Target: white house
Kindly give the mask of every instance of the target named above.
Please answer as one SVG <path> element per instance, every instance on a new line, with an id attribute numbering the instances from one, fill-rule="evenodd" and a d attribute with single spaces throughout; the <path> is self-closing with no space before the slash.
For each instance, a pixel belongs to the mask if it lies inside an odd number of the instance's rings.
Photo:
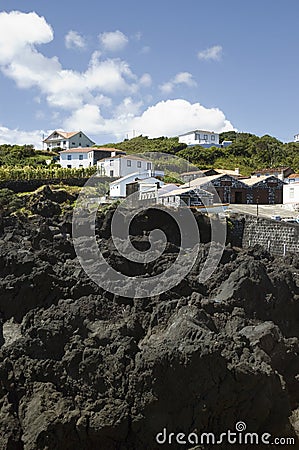
<path id="1" fill-rule="evenodd" d="M 83 148 L 79 147 L 61 151 L 59 157 L 59 162 L 62 168 L 85 168 L 90 167 L 96 165 L 99 160 L 108 156 L 113 157 L 119 154 L 125 154 L 120 150 L 112 148 L 104 148 L 106 147 L 98 148 Z"/>
<path id="2" fill-rule="evenodd" d="M 83 148 L 88 147 L 92 147 L 95 143 L 85 135 L 82 131 L 67 132 L 56 130 L 47 137 L 43 142 L 46 146 L 46 150 L 51 150 L 54 148 L 58 147 L 65 150 L 67 149 L 81 147 Z"/>
<path id="3" fill-rule="evenodd" d="M 299 206 L 299 182 L 291 182 L 293 183 L 284 184 L 283 189 L 283 204 L 295 205 L 298 204 Z"/>
<path id="4" fill-rule="evenodd" d="M 128 175 L 138 173 L 142 173 L 145 171 L 153 170 L 153 163 L 147 159 L 138 157 L 133 155 L 116 155 L 108 158 L 106 157 L 102 160 L 97 162 L 97 166 L 99 174 L 108 176 L 109 177 L 124 177 Z"/>
<path id="5" fill-rule="evenodd" d="M 161 187 L 164 183 L 160 180 L 152 176 L 155 174 L 150 170 L 146 170 L 148 171 L 131 173 L 121 178 L 110 183 L 110 197 L 117 198 L 124 198 L 134 192 L 139 191 L 140 187 L 139 184 L 143 179 L 146 183 L 142 185 L 142 191 L 144 192 L 146 189 L 146 184 L 149 189 L 149 185 L 152 188 L 153 183 L 158 183 Z"/>
<path id="6" fill-rule="evenodd" d="M 299 134 L 296 134 L 294 137 L 294 142 L 299 142 Z"/>
<path id="7" fill-rule="evenodd" d="M 198 130 L 194 130 L 181 135 L 179 135 L 179 142 L 187 144 L 188 146 L 195 145 L 211 146 L 216 145 L 214 146 L 219 146 L 219 134 L 212 131 Z"/>

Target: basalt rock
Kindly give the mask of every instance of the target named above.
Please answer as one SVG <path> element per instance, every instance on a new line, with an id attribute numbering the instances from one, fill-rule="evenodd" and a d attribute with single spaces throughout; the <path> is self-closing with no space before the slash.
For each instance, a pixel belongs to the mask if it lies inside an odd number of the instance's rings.
<path id="1" fill-rule="evenodd" d="M 201 244 L 200 257 L 187 277 L 168 292 L 149 298 L 127 298 L 106 292 L 89 279 L 78 262 L 70 237 L 71 216 L 50 216 L 46 221 L 37 214 L 31 218 L 3 218 L 0 252 L 0 346 L 0 448 L 14 450 L 69 450 L 82 449 L 125 450 L 215 448 L 210 444 L 197 445 L 194 435 L 209 431 L 219 435 L 229 429 L 234 430 L 237 422 L 243 421 L 250 432 L 295 437 L 295 419 L 299 406 L 299 323 L 298 256 L 294 255 L 286 259 L 275 258 L 258 248 L 250 251 L 228 247 L 212 277 L 204 283 L 198 282 L 198 272 L 209 249 L 209 243 Z M 113 212 L 98 217 L 99 241 L 108 262 L 128 272 L 136 270 L 131 262 L 122 260 L 113 245 L 109 230 Z M 173 263 L 180 248 L 174 239 L 165 249 L 158 262 L 150 263 L 138 274 L 152 277 Z M 140 224 L 134 223 L 131 242 L 141 251 L 147 249 L 147 236 L 140 232 L 149 219 L 141 218 Z M 180 446 L 172 437 L 181 432 L 193 435 L 193 442 Z M 155 437 L 165 429 L 174 435 L 163 445 L 158 444 Z M 224 446 L 220 448 L 264 448 L 260 446 Z M 171 231 L 173 225 L 164 225 L 165 232 Z"/>

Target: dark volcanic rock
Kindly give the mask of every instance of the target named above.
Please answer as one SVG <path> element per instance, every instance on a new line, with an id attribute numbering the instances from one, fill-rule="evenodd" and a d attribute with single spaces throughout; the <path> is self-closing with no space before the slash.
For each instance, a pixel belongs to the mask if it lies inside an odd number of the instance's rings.
<path id="1" fill-rule="evenodd" d="M 0 249 L 0 311 L 2 319 L 0 337 L 0 448 L 32 450 L 88 450 L 92 449 L 115 450 L 151 450 L 161 448 L 191 448 L 193 445 L 158 445 L 154 437 L 165 428 L 173 433 L 212 432 L 219 434 L 233 428 L 238 421 L 245 421 L 249 432 L 268 432 L 276 436 L 291 436 L 295 434 L 288 417 L 299 407 L 299 327 L 298 256 L 276 259 L 257 248 L 252 251 L 227 248 L 216 273 L 203 285 L 196 279 L 202 262 L 198 260 L 188 277 L 171 290 L 153 298 L 126 298 L 105 292 L 90 280 L 79 265 L 69 235 L 71 219 L 69 214 L 63 217 L 50 218 L 46 221 L 37 216 L 30 219 L 6 218 L 3 222 L 3 234 Z M 107 260 L 126 271 L 133 270 L 129 263 L 119 259 L 110 239 L 111 211 L 99 218 L 97 225 Z M 147 264 L 145 273 L 155 275 L 175 259 L 178 249 L 176 240 L 169 244 L 158 262 Z M 141 218 L 142 226 L 134 223 L 132 241 L 141 250 L 147 249 L 146 238 L 138 232 L 144 227 L 149 228 L 146 218 Z M 48 189 L 43 194 L 47 201 L 58 204 Z M 208 250 L 208 244 L 202 244 L 201 254 L 203 261 Z M 202 449 L 214 448 L 203 444 Z"/>

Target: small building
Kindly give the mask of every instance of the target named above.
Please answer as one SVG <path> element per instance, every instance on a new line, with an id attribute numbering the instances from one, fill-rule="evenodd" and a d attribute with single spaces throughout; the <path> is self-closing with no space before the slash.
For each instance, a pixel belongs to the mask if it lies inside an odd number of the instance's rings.
<path id="1" fill-rule="evenodd" d="M 253 172 L 252 171 L 252 176 L 256 177 L 260 177 L 267 176 L 265 177 L 273 176 L 278 178 L 283 181 L 284 179 L 289 177 L 290 175 L 294 173 L 293 169 L 289 167 L 279 167 L 277 168 L 268 168 L 257 170 Z"/>
<path id="2" fill-rule="evenodd" d="M 165 206 L 177 207 L 184 206 L 194 207 L 199 206 L 209 206 L 213 205 L 213 194 L 207 191 L 197 187 L 179 187 L 171 191 L 158 196 L 158 203 L 162 204 Z"/>
<path id="3" fill-rule="evenodd" d="M 146 171 L 153 171 L 153 163 L 145 158 L 138 157 L 133 155 L 117 155 L 103 158 L 103 159 L 97 162 L 97 166 L 99 174 L 108 176 L 109 177 L 124 177 L 131 174 L 142 173 Z"/>
<path id="4" fill-rule="evenodd" d="M 297 135 L 294 135 L 294 142 L 299 142 L 299 134 L 295 134 Z"/>
<path id="5" fill-rule="evenodd" d="M 189 146 L 200 145 L 207 147 L 214 146 L 219 146 L 219 134 L 212 131 L 198 130 L 194 130 L 189 132 L 179 135 L 179 141 L 180 143 L 184 143 Z"/>
<path id="6" fill-rule="evenodd" d="M 292 174 L 285 179 L 284 181 L 288 183 L 295 183 L 299 182 L 299 173 L 294 173 Z"/>
<path id="7" fill-rule="evenodd" d="M 59 155 L 59 162 L 62 168 L 75 168 L 77 169 L 90 167 L 96 165 L 99 160 L 106 157 L 116 156 L 118 154 L 125 154 L 121 150 L 110 148 L 100 147 L 102 148 L 83 148 L 79 147 L 61 151 Z"/>
<path id="8" fill-rule="evenodd" d="M 225 203 L 229 203 L 246 204 L 247 202 L 248 187 L 241 180 L 237 179 L 237 177 L 225 174 L 218 174 L 205 177 L 198 178 L 183 186 L 199 187 L 205 190 L 216 193 L 217 191 L 218 197 L 215 195 L 214 199 L 214 203 L 218 203 L 220 198 L 221 202 Z"/>
<path id="9" fill-rule="evenodd" d="M 46 145 L 46 148 L 49 152 L 55 148 L 59 148 L 65 150 L 73 148 L 82 147 L 82 148 L 91 147 L 96 143 L 86 136 L 82 131 L 67 132 L 56 130 L 50 134 L 47 138 L 43 140 L 43 144 Z"/>
<path id="10" fill-rule="evenodd" d="M 143 201 L 151 199 L 156 199 L 156 202 L 159 203 L 159 199 L 162 195 L 167 193 L 176 189 L 179 189 L 177 185 L 173 183 L 168 183 L 160 182 L 160 180 L 158 184 L 155 178 L 152 182 L 150 179 L 144 179 L 139 182 L 139 186 L 140 186 L 139 190 L 140 194 L 139 199 Z"/>
<path id="11" fill-rule="evenodd" d="M 285 183 L 279 178 L 275 176 L 254 176 L 250 178 L 242 180 L 248 187 L 247 203 L 252 204 L 283 204 L 283 187 Z"/>
<path id="12" fill-rule="evenodd" d="M 142 180 L 146 180 L 146 182 L 150 184 L 157 183 L 161 186 L 165 183 L 155 177 L 155 172 L 150 170 L 146 170 L 148 171 L 131 173 L 114 181 L 110 183 L 110 197 L 115 198 L 124 198 L 133 193 L 139 191 L 139 184 Z"/>
<path id="13" fill-rule="evenodd" d="M 284 204 L 295 205 L 299 205 L 299 181 L 296 182 L 288 183 L 283 186 L 283 202 Z"/>

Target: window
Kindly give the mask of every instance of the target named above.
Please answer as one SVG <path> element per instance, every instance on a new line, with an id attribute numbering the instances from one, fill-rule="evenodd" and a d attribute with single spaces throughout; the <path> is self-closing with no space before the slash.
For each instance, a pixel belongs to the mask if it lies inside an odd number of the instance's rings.
<path id="1" fill-rule="evenodd" d="M 110 177 L 113 177 L 114 173 L 113 170 L 110 170 Z"/>
<path id="2" fill-rule="evenodd" d="M 208 140 L 208 135 L 205 134 L 204 136 L 204 140 Z"/>
<path id="3" fill-rule="evenodd" d="M 113 164 L 113 160 L 110 160 L 110 166 L 114 165 Z"/>
<path id="4" fill-rule="evenodd" d="M 72 160 L 72 155 L 68 154 L 70 155 L 67 155 L 67 160 Z"/>
<path id="5" fill-rule="evenodd" d="M 215 135 L 211 135 L 211 140 L 215 141 Z"/>
<path id="6" fill-rule="evenodd" d="M 80 163 L 79 168 L 83 168 L 83 165 L 81 164 Z"/>
<path id="7" fill-rule="evenodd" d="M 131 167 L 131 160 L 127 160 L 127 166 L 130 167 Z"/>
<path id="8" fill-rule="evenodd" d="M 66 141 L 63 141 L 63 145 L 66 145 Z"/>
<path id="9" fill-rule="evenodd" d="M 83 154 L 80 154 L 79 156 L 79 160 L 83 160 Z"/>
<path id="10" fill-rule="evenodd" d="M 81 147 L 81 142 L 79 142 L 79 147 Z"/>
<path id="11" fill-rule="evenodd" d="M 76 145 L 75 142 L 72 142 L 72 145 Z"/>
<path id="12" fill-rule="evenodd" d="M 71 169 L 73 167 L 71 165 L 67 165 L 67 168 Z"/>
<path id="13" fill-rule="evenodd" d="M 151 168 L 151 163 L 147 163 L 147 170 L 150 170 Z"/>
<path id="14" fill-rule="evenodd" d="M 80 139 L 82 136 L 81 132 L 79 135 Z"/>
<path id="15" fill-rule="evenodd" d="M 293 187 L 289 189 L 289 198 L 292 198 L 293 200 L 294 196 L 294 188 Z"/>
<path id="16" fill-rule="evenodd" d="M 195 133 L 195 140 L 200 140 L 200 133 Z"/>
<path id="17" fill-rule="evenodd" d="M 137 167 L 140 168 L 141 168 L 141 161 L 138 161 L 137 163 Z"/>

